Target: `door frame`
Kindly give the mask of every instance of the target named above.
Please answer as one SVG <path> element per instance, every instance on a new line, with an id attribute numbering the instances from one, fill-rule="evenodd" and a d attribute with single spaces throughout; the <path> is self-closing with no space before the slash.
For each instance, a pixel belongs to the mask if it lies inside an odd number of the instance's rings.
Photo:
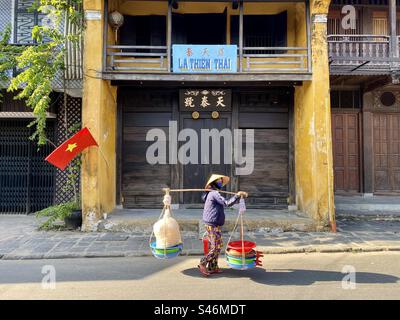
<path id="1" fill-rule="evenodd" d="M 334 114 L 358 114 L 358 147 L 359 159 L 358 163 L 359 181 L 359 192 L 339 191 L 334 190 L 334 193 L 338 195 L 361 195 L 364 191 L 364 151 L 364 146 L 365 140 L 364 142 L 363 127 L 363 113 L 361 109 L 331 108 L 331 119 Z M 333 153 L 334 149 L 333 142 L 334 137 L 333 126 L 333 120 L 331 125 L 332 139 L 332 155 L 334 161 L 334 157 Z M 333 171 L 334 173 L 335 166 L 333 162 Z"/>
<path id="2" fill-rule="evenodd" d="M 177 165 L 177 170 L 179 178 L 177 182 L 179 186 L 182 190 L 184 187 L 183 182 L 184 184 L 184 168 L 182 164 L 178 161 Z M 184 129 L 183 124 L 185 119 L 193 119 L 190 112 L 180 112 L 179 115 L 178 131 Z M 227 119 L 229 129 L 233 130 L 232 125 L 232 112 L 220 112 L 220 115 L 218 119 Z M 196 207 L 196 204 L 185 204 L 183 200 L 184 196 L 182 192 L 179 195 L 179 207 L 184 208 L 188 207 L 192 208 Z M 211 114 L 205 112 L 202 116 L 200 113 L 200 119 L 212 119 Z M 232 184 L 228 184 L 227 191 L 233 190 Z M 178 143 L 178 151 L 180 146 Z M 234 167 L 232 163 L 231 168 Z M 233 147 L 232 150 L 233 153 Z M 232 174 L 232 168 L 231 171 Z"/>

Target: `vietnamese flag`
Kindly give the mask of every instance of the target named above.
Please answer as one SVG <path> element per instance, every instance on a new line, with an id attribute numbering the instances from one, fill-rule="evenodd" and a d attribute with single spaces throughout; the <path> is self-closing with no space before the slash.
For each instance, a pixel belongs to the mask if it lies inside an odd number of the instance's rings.
<path id="1" fill-rule="evenodd" d="M 55 149 L 45 160 L 62 170 L 64 170 L 68 163 L 87 147 L 92 146 L 98 146 L 97 142 L 94 139 L 89 130 L 85 127 L 78 132 Z"/>

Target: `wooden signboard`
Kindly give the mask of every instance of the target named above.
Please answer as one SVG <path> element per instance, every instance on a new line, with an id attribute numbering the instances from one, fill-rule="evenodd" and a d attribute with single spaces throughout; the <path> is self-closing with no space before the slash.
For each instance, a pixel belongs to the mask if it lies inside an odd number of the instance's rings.
<path id="1" fill-rule="evenodd" d="M 181 89 L 179 92 L 179 105 L 181 111 L 217 111 L 222 112 L 227 111 L 231 111 L 232 98 L 231 89 Z"/>

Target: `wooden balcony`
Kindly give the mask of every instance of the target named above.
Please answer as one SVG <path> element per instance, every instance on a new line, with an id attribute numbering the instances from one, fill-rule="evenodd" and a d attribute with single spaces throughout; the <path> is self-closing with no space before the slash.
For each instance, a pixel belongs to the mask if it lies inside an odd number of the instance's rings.
<path id="1" fill-rule="evenodd" d="M 269 73 L 274 74 L 278 73 L 291 74 L 308 74 L 312 71 L 309 63 L 309 50 L 305 47 L 243 47 L 243 54 L 238 53 L 238 66 L 239 74 L 245 74 L 252 73 L 256 74 Z M 172 68 L 167 46 L 138 46 L 116 45 L 109 45 L 107 48 L 107 57 L 106 72 L 116 74 L 148 74 L 152 73 L 161 74 L 170 73 Z"/>
<path id="2" fill-rule="evenodd" d="M 332 75 L 361 74 L 389 74 L 398 70 L 400 61 L 398 57 L 399 56 L 398 47 L 399 37 L 397 37 L 397 43 L 393 46 L 391 36 L 385 35 L 327 35 L 330 66 L 330 71 Z"/>
<path id="3" fill-rule="evenodd" d="M 239 2 L 238 23 L 238 35 L 236 40 L 223 40 L 217 45 L 229 45 L 235 44 L 237 48 L 237 67 L 235 71 L 223 73 L 201 72 L 196 73 L 174 72 L 173 63 L 173 48 L 175 44 L 185 44 L 181 42 L 174 43 L 175 33 L 173 34 L 172 25 L 173 15 L 171 2 L 167 3 L 166 27 L 164 40 L 159 42 L 163 45 L 131 45 L 135 42 L 125 41 L 112 43 L 108 35 L 108 29 L 104 28 L 103 66 L 101 75 L 103 79 L 118 81 L 152 82 L 173 81 L 180 83 L 199 82 L 207 82 L 224 83 L 233 82 L 247 84 L 248 82 L 283 81 L 294 82 L 306 80 L 311 80 L 312 68 L 311 64 L 310 7 L 309 0 L 295 0 L 294 2 L 304 2 L 304 18 L 305 26 L 300 43 L 292 36 L 289 41 L 275 41 L 280 45 L 272 46 L 270 40 L 264 42 L 250 41 L 249 36 L 243 32 L 244 6 L 243 2 Z M 104 20 L 108 22 L 108 0 L 105 0 Z M 280 0 L 276 2 L 293 2 L 289 0 Z"/>

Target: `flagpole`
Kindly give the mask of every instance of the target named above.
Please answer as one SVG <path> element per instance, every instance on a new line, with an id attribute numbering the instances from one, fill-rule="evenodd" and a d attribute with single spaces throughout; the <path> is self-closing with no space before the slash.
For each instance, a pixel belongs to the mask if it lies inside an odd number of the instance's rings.
<path id="1" fill-rule="evenodd" d="M 46 141 L 50 143 L 53 147 L 57 148 L 57 147 L 52 141 L 47 138 L 46 137 Z"/>

